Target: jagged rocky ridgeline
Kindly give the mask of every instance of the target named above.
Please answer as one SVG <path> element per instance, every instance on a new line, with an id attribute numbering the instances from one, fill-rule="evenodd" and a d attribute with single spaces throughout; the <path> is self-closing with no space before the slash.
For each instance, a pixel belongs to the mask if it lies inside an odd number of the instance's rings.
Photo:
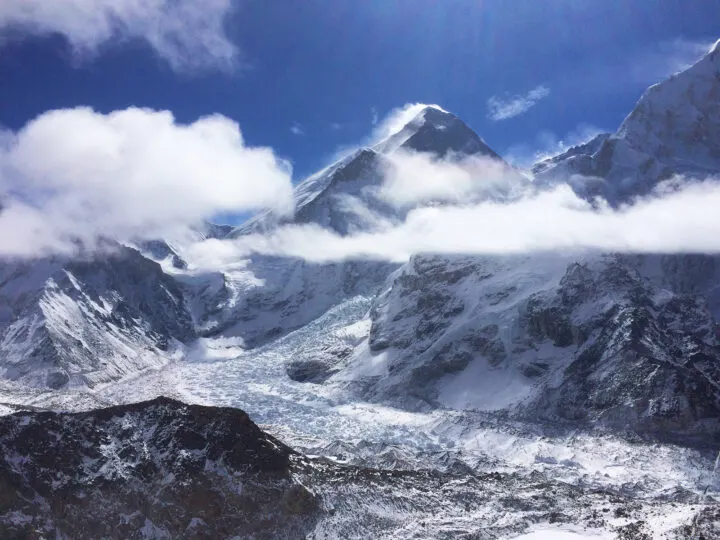
<path id="1" fill-rule="evenodd" d="M 678 175 L 701 179 L 720 174 L 720 40 L 711 49 L 709 53 L 692 66 L 651 87 L 646 91 L 615 133 L 598 135 L 589 142 L 572 148 L 564 153 L 534 165 L 533 170 L 537 183 L 569 182 L 581 195 L 590 197 L 599 195 L 614 203 L 626 202 L 639 195 L 645 195 L 654 189 L 658 183 Z"/>

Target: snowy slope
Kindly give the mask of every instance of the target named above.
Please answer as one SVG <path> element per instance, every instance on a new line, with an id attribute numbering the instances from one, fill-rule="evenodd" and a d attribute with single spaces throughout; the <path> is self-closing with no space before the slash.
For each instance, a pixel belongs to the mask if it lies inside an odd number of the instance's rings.
<path id="1" fill-rule="evenodd" d="M 674 434 L 696 435 L 709 441 L 717 435 L 720 424 L 720 341 L 710 298 L 715 298 L 718 258 L 690 256 L 593 256 L 457 257 L 418 255 L 393 275 L 371 309 L 368 344 L 347 367 L 349 374 L 362 373 L 361 365 L 380 364 L 379 376 L 368 378 L 365 396 L 412 409 L 442 407 L 460 410 L 502 411 L 513 416 L 579 425 L 638 431 L 669 437 Z M 677 268 L 685 268 L 679 282 Z M 342 372 L 334 377 L 348 378 Z"/>
<path id="2" fill-rule="evenodd" d="M 538 183 L 571 182 L 582 195 L 602 195 L 615 202 L 648 193 L 661 181 L 678 174 L 702 178 L 716 174 L 720 168 L 720 46 L 716 44 L 708 54 L 691 67 L 649 88 L 615 133 L 582 148 L 574 148 L 564 154 L 536 164 L 533 169 Z"/>
<path id="3" fill-rule="evenodd" d="M 133 249 L 118 247 L 113 251 L 85 260 L 44 259 L 30 262 L 4 261 L 0 266 L 0 370 L 4 378 L 22 381 L 28 384 L 55 388 L 67 385 L 92 385 L 151 368 L 157 368 L 177 356 L 178 343 L 192 338 L 195 333 L 185 307 L 183 295 L 176 282 L 164 274 L 158 264 L 145 258 Z"/>

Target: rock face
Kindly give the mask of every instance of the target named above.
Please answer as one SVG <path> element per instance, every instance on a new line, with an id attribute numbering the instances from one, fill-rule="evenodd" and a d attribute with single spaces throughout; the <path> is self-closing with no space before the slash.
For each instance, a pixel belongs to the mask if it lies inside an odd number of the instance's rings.
<path id="1" fill-rule="evenodd" d="M 715 437 L 720 423 L 720 347 L 717 324 L 703 295 L 659 287 L 647 276 L 636 258 L 618 256 L 585 265 L 575 263 L 569 267 L 554 296 L 549 298 L 544 309 L 555 323 L 554 332 L 540 331 L 537 336 L 554 340 L 555 345 L 577 346 L 559 385 L 545 388 L 541 396 L 528 409 L 553 418 L 597 422 L 620 430 L 627 429 L 663 436 L 677 435 Z M 662 258 L 644 257 L 646 266 L 661 266 Z"/>
<path id="2" fill-rule="evenodd" d="M 717 258 L 692 256 L 606 256 L 590 256 L 570 262 L 559 256 L 503 258 L 416 256 L 393 276 L 373 307 L 368 345 L 372 352 L 386 356 L 387 376 L 376 381 L 370 394 L 379 397 L 394 396 L 394 402 L 412 406 L 425 404 L 462 409 L 501 410 L 512 416 L 602 426 L 666 436 L 716 437 L 720 424 L 720 345 L 717 325 L 704 291 L 709 290 L 708 276 L 714 276 Z"/>
<path id="3" fill-rule="evenodd" d="M 642 96 L 634 109 L 614 134 L 596 139 L 592 143 L 571 149 L 564 154 L 539 163 L 533 169 L 539 183 L 570 182 L 581 195 L 588 196 L 600 195 L 614 202 L 621 202 L 649 192 L 660 182 L 678 174 L 702 178 L 716 174 L 720 167 L 720 47 L 717 43 L 707 55 L 690 68 L 650 87 Z"/>
<path id="4" fill-rule="evenodd" d="M 166 363 L 173 353 L 175 343 L 191 339 L 194 335 L 192 321 L 186 309 L 183 293 L 177 283 L 163 272 L 160 266 L 131 248 L 116 246 L 112 251 L 84 260 L 45 259 L 26 263 L 4 262 L 0 267 L 0 366 L 4 377 L 33 385 L 57 388 L 67 385 L 92 385 Z"/>
<path id="5" fill-rule="evenodd" d="M 191 406 L 161 397 L 153 401 L 76 414 L 22 412 L 0 418 L 0 535 L 4 538 L 206 538 L 210 537 L 299 538 L 311 530 L 320 512 L 317 497 L 292 478 L 291 449 L 260 430 L 241 410 Z"/>

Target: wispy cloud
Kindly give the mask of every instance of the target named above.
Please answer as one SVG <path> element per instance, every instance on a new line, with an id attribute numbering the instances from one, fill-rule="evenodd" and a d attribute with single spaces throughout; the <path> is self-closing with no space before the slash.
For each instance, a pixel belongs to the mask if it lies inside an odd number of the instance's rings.
<path id="1" fill-rule="evenodd" d="M 638 53 L 629 66 L 629 73 L 641 82 L 645 79 L 649 83 L 657 82 L 673 74 L 686 69 L 709 52 L 713 42 L 709 40 L 695 41 L 689 41 L 682 38 L 678 38 L 674 40 L 661 42 L 653 47 Z"/>
<path id="2" fill-rule="evenodd" d="M 306 134 L 305 133 L 302 127 L 299 123 L 294 123 L 290 128 L 291 133 L 297 136 L 303 136 Z"/>
<path id="3" fill-rule="evenodd" d="M 4 0 L 0 4 L 0 33 L 16 37 L 59 34 L 66 38 L 76 56 L 81 59 L 94 56 L 102 46 L 138 39 L 144 41 L 176 71 L 190 71 L 213 69 L 230 70 L 237 66 L 238 49 L 228 38 L 223 25 L 232 8 L 232 0 Z"/>
<path id="4" fill-rule="evenodd" d="M 202 118 L 190 124 L 178 124 L 170 112 L 131 108 L 101 115 L 87 107 L 50 111 L 40 116 L 15 133 L 5 134 L 0 140 L 0 255 L 27 256 L 71 252 L 81 245 L 89 250 L 95 247 L 100 239 L 123 241 L 158 238 L 184 230 L 220 213 L 251 211 L 271 207 L 282 213 L 293 211 L 290 165 L 278 159 L 270 149 L 245 147 L 239 125 L 220 114 Z"/>
<path id="5" fill-rule="evenodd" d="M 343 126 L 344 125 L 338 122 L 333 122 L 331 123 L 330 124 L 330 129 L 334 131 L 336 131 L 342 129 Z"/>
<path id="6" fill-rule="evenodd" d="M 550 93 L 549 87 L 539 85 L 523 95 L 517 95 L 506 98 L 501 98 L 494 95 L 487 100 L 488 118 L 494 121 L 500 121 L 515 117 L 526 112 L 536 105 L 538 101 L 547 97 Z"/>
<path id="7" fill-rule="evenodd" d="M 371 114 L 371 123 L 374 127 L 378 122 L 379 118 L 377 108 L 373 106 L 370 110 Z"/>

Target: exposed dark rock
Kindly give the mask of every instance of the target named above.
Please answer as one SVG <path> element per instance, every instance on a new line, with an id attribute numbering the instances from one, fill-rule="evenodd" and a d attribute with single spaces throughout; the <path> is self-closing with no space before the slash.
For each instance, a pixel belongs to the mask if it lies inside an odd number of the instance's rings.
<path id="1" fill-rule="evenodd" d="M 4 538 L 64 537 L 71 538 L 134 538 L 144 529 L 146 537 L 161 538 L 242 537 L 271 538 L 300 538 L 313 528 L 320 511 L 318 498 L 292 478 L 292 450 L 259 429 L 241 410 L 187 405 L 162 397 L 152 401 L 83 413 L 20 413 L 0 418 L 0 530 Z"/>

